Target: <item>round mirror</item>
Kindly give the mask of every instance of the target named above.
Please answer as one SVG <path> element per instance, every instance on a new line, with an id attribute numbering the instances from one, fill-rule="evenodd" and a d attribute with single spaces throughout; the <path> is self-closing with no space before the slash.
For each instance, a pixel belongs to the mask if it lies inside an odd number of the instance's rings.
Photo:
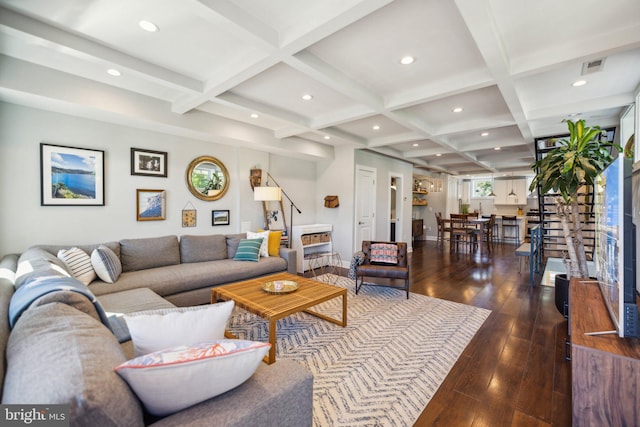
<path id="1" fill-rule="evenodd" d="M 187 185 L 192 194 L 201 200 L 210 201 L 214 201 L 222 198 L 228 189 L 229 183 L 229 174 L 225 166 L 217 158 L 210 156 L 202 156 L 195 159 L 190 163 L 186 172 L 186 179 Z"/>

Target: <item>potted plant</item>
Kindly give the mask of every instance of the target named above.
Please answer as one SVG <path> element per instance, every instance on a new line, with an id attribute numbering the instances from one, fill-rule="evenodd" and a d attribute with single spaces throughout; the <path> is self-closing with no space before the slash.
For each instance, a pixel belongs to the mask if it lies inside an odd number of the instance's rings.
<path id="1" fill-rule="evenodd" d="M 612 146 L 621 152 L 621 146 L 607 141 L 601 142 L 599 137 L 604 133 L 599 126 L 587 127 L 582 119 L 576 122 L 565 120 L 568 126 L 569 137 L 555 141 L 554 148 L 548 151 L 544 157 L 533 164 L 531 169 L 538 170 L 528 190 L 534 191 L 539 185 L 542 197 L 550 191 L 558 194 L 554 199 L 562 229 L 562 233 L 566 243 L 568 258 L 564 260 L 567 274 L 566 278 L 577 277 L 587 278 L 589 275 L 583 235 L 584 222 L 582 214 L 586 220 L 588 213 L 581 212 L 579 196 L 580 191 L 586 187 L 593 185 L 596 178 L 614 159 L 611 150 Z"/>

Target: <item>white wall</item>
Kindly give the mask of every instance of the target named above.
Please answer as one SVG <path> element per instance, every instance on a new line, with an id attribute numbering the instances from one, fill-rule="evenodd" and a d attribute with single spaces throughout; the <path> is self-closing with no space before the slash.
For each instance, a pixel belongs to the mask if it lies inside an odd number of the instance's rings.
<path id="1" fill-rule="evenodd" d="M 307 216 L 294 219 L 294 223 L 315 222 L 314 182 L 315 164 L 309 161 L 288 159 L 249 149 L 216 144 L 61 114 L 0 102 L 0 254 L 20 252 L 32 245 L 42 243 L 65 244 L 94 243 L 125 238 L 148 237 L 172 234 L 210 234 L 239 232 L 241 221 L 251 221 L 253 230 L 263 225 L 262 204 L 254 202 L 249 182 L 249 169 L 257 165 L 265 169 L 271 168 L 271 172 L 291 195 Z M 40 206 L 40 142 L 105 151 L 105 206 Z M 185 182 L 185 171 L 190 161 L 201 155 L 213 155 L 225 164 L 230 174 L 230 189 L 222 199 L 212 202 L 198 200 L 189 192 Z M 167 151 L 168 155 L 168 178 L 134 176 L 130 174 L 130 147 Z M 166 189 L 166 221 L 136 221 L 136 189 Z M 181 211 L 189 201 L 197 210 L 197 227 L 185 228 L 181 227 Z M 215 209 L 230 209 L 231 225 L 212 227 L 211 211 Z"/>

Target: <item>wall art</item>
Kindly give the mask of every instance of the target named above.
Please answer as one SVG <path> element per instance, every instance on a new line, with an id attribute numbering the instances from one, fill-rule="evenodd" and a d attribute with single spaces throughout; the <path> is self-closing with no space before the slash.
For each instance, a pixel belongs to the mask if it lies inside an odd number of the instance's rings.
<path id="1" fill-rule="evenodd" d="M 136 189 L 136 215 L 137 221 L 144 221 L 165 220 L 165 204 L 166 196 L 165 198 L 166 190 L 141 189 Z"/>
<path id="2" fill-rule="evenodd" d="M 136 175 L 162 177 L 167 177 L 167 171 L 168 153 L 166 152 L 135 148 L 131 148 L 131 175 Z"/>

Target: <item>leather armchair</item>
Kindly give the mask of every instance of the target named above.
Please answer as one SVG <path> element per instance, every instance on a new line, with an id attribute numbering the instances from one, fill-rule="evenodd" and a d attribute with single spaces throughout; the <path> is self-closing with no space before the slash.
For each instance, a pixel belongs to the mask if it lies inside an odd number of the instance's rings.
<path id="1" fill-rule="evenodd" d="M 407 242 L 366 241 L 362 242 L 362 251 L 364 254 L 364 259 L 362 263 L 356 267 L 356 295 L 362 285 L 374 285 L 402 289 L 406 291 L 407 300 L 409 297 L 409 267 L 407 249 Z M 381 263 L 372 263 L 371 256 L 371 249 L 372 245 L 378 243 L 397 245 L 397 264 Z M 370 278 L 381 278 L 385 279 L 384 284 L 368 283 L 363 282 L 365 277 Z M 404 280 L 403 286 L 393 284 L 398 280 Z"/>

